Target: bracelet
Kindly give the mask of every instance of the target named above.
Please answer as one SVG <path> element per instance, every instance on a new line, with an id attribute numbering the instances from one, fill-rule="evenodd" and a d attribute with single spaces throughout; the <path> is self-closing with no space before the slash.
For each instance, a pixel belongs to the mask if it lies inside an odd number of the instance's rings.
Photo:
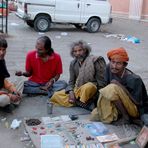
<path id="1" fill-rule="evenodd" d="M 56 81 L 56 79 L 54 78 L 52 78 L 54 84 Z"/>

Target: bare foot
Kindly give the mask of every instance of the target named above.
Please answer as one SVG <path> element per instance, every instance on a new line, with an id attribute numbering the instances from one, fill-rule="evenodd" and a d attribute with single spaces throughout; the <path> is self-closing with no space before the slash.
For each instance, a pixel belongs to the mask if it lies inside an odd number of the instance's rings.
<path id="1" fill-rule="evenodd" d="M 76 100 L 72 98 L 70 98 L 69 101 L 69 103 L 74 104 L 75 104 L 75 102 Z"/>
<path id="2" fill-rule="evenodd" d="M 48 89 L 48 87 L 46 86 L 40 86 L 40 89 L 43 90 L 47 91 Z"/>

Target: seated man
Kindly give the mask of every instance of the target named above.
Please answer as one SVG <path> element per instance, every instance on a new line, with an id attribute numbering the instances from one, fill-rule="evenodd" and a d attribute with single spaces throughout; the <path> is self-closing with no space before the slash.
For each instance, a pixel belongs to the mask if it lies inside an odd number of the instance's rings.
<path id="1" fill-rule="evenodd" d="M 50 101 L 54 103 L 55 104 L 63 106 L 68 107 L 76 105 L 86 108 L 87 108 L 88 103 L 90 104 L 95 100 L 92 100 L 93 96 L 96 94 L 97 90 L 105 86 L 105 81 L 104 77 L 106 64 L 104 58 L 100 56 L 96 57 L 92 55 L 90 55 L 91 49 L 84 41 L 79 41 L 74 43 L 73 43 L 70 51 L 71 55 L 74 59 L 71 61 L 69 70 L 70 72 L 70 77 L 68 87 L 64 90 L 59 91 L 55 93 L 54 94 L 51 98 Z"/>
<path id="2" fill-rule="evenodd" d="M 21 92 L 23 88 L 22 85 L 18 85 L 21 87 L 19 87 L 20 89 L 20 93 L 13 84 L 9 82 L 6 78 L 10 77 L 10 75 L 8 71 L 6 66 L 4 57 L 5 57 L 7 45 L 7 41 L 4 38 L 0 37 L 0 107 L 1 107 L 7 111 L 8 111 L 11 103 L 14 104 L 18 104 L 20 102 L 21 96 Z"/>
<path id="3" fill-rule="evenodd" d="M 108 85 L 102 89 L 100 89 L 100 95 L 97 104 L 97 108 L 95 108 L 92 112 L 91 119 L 94 120 L 98 120 L 103 122 L 110 123 L 117 120 L 121 114 L 124 120 L 128 122 L 133 118 L 138 118 L 142 113 L 143 115 L 144 106 L 148 100 L 148 98 L 146 90 L 143 82 L 141 78 L 125 67 L 128 65 L 129 56 L 124 48 L 116 48 L 118 49 L 113 49 L 108 52 L 107 55 L 110 62 L 107 66 L 106 71 L 106 80 Z"/>
<path id="4" fill-rule="evenodd" d="M 26 63 L 26 72 L 18 71 L 16 73 L 17 76 L 22 76 L 29 77 L 29 80 L 24 82 L 24 88 L 23 93 L 26 94 L 44 94 L 44 95 L 48 94 L 49 97 L 51 97 L 54 91 L 60 90 L 66 87 L 66 85 L 67 85 L 65 81 L 57 81 L 62 73 L 62 63 L 61 58 L 59 54 L 55 53 L 51 46 L 51 41 L 49 37 L 45 36 L 42 36 L 38 38 L 36 44 L 36 50 L 31 51 L 27 54 Z"/>

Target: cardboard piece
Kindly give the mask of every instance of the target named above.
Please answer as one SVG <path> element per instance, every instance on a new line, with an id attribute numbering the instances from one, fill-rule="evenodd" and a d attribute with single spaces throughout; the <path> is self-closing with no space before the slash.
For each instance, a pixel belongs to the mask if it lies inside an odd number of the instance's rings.
<path id="1" fill-rule="evenodd" d="M 147 148 L 148 144 L 148 129 L 145 125 L 141 130 L 139 134 L 137 135 L 139 136 L 135 136 L 122 139 L 117 140 L 117 141 L 106 144 L 105 145 L 106 148 L 119 148 L 121 146 L 123 148 Z"/>
<path id="2" fill-rule="evenodd" d="M 114 133 L 110 133 L 112 134 L 108 134 L 103 136 L 97 136 L 97 138 L 99 141 L 99 142 L 103 143 L 115 141 L 119 140 L 118 136 Z"/>
<path id="3" fill-rule="evenodd" d="M 42 135 L 41 138 L 41 148 L 49 148 L 49 146 L 52 146 L 52 148 L 63 148 L 64 146 L 63 145 L 62 138 L 58 135 Z"/>
<path id="4" fill-rule="evenodd" d="M 140 132 L 136 139 L 136 142 L 140 148 L 145 148 L 145 147 L 148 143 L 148 129 L 145 125 Z"/>

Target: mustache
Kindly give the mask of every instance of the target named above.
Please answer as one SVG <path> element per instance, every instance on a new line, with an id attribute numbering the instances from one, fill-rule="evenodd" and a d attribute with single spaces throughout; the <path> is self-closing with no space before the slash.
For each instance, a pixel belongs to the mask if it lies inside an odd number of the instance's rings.
<path id="1" fill-rule="evenodd" d="M 43 51 L 37 51 L 37 53 L 41 53 L 41 54 L 45 52 Z"/>
<path id="2" fill-rule="evenodd" d="M 83 55 L 76 56 L 77 59 L 83 59 L 87 56 L 85 54 Z"/>
<path id="3" fill-rule="evenodd" d="M 116 68 L 115 68 L 111 68 L 111 70 L 120 70 Z"/>

